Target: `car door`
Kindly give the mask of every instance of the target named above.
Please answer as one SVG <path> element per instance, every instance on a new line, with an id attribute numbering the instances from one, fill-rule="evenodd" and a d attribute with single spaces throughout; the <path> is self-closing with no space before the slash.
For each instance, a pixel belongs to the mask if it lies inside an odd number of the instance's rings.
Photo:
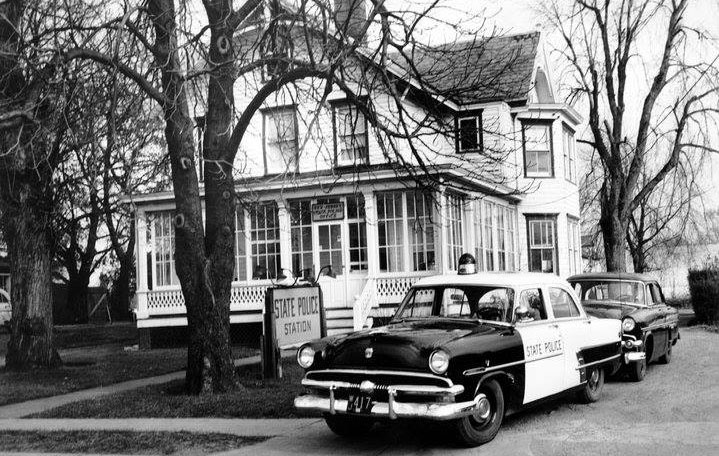
<path id="1" fill-rule="evenodd" d="M 661 297 L 653 288 L 653 284 L 650 283 L 645 285 L 646 288 L 645 293 L 650 318 L 646 326 L 653 336 L 653 345 L 654 349 L 652 353 L 652 359 L 656 359 L 664 353 L 666 349 L 668 340 L 668 329 L 666 323 L 666 307 L 661 301 Z"/>
<path id="2" fill-rule="evenodd" d="M 531 287 L 519 291 L 519 306 L 523 305 L 529 309 L 533 309 L 529 317 L 516 322 L 515 328 L 521 337 L 524 349 L 525 373 L 524 404 L 561 392 L 564 388 L 563 380 L 564 358 L 564 345 L 559 327 L 549 313 L 544 297 L 547 292 L 540 287 Z"/>
<path id="3" fill-rule="evenodd" d="M 558 326 L 564 342 L 564 355 L 563 380 L 564 390 L 581 384 L 580 370 L 578 370 L 579 362 L 578 354 L 586 347 L 594 345 L 591 328 L 591 320 L 581 313 L 575 300 L 567 290 L 558 286 L 549 286 L 548 291 L 549 302 L 555 321 Z"/>

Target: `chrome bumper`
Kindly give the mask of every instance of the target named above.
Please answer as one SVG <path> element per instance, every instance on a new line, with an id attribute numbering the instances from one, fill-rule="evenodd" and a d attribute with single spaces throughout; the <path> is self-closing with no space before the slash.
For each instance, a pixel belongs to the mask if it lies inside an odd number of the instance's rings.
<path id="1" fill-rule="evenodd" d="M 398 402 L 391 399 L 387 402 L 380 402 L 374 403 L 369 413 L 364 414 L 354 413 L 352 415 L 394 419 L 401 418 L 416 418 L 434 420 L 449 420 L 472 415 L 477 409 L 479 401 L 486 396 L 479 394 L 474 400 L 466 402 L 446 403 L 418 403 Z M 318 411 L 331 414 L 347 414 L 348 401 L 343 399 L 336 399 L 332 396 L 328 398 L 314 395 L 298 396 L 294 401 L 295 407 L 300 410 L 307 410 Z"/>
<path id="2" fill-rule="evenodd" d="M 346 382 L 336 381 L 322 381 L 307 379 L 303 379 L 302 384 L 310 389 L 325 390 L 329 392 L 329 397 L 311 394 L 300 396 L 294 399 L 294 407 L 300 410 L 317 411 L 332 414 L 347 414 L 348 400 L 336 398 L 334 393 L 338 390 L 353 390 L 365 394 L 371 394 L 376 390 L 386 390 L 388 402 L 374 402 L 368 413 L 349 413 L 353 415 L 392 419 L 403 418 L 417 418 L 433 420 L 449 420 L 467 416 L 477 412 L 478 404 L 486 397 L 482 394 L 477 395 L 472 401 L 462 402 L 406 402 L 398 401 L 396 397 L 406 394 L 417 396 L 431 396 L 449 398 L 456 396 L 464 392 L 464 388 L 461 384 L 444 387 L 428 385 L 377 385 L 369 381 L 364 381 L 358 385 Z"/>
<path id="3" fill-rule="evenodd" d="M 646 356 L 645 352 L 641 351 L 642 352 L 629 352 L 624 354 L 624 362 L 627 364 L 633 362 L 637 362 L 645 359 L 647 357 Z"/>

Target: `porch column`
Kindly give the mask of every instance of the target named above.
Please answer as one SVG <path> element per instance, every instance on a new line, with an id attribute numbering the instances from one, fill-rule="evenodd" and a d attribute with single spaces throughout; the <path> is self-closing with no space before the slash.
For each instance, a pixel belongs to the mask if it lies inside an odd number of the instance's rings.
<path id="1" fill-rule="evenodd" d="M 377 211 L 373 192 L 370 190 L 366 190 L 362 192 L 365 204 L 365 212 L 367 247 L 368 275 L 370 277 L 376 277 L 379 271 L 378 250 L 378 240 Z"/>
<path id="2" fill-rule="evenodd" d="M 285 200 L 278 200 L 278 217 L 280 233 L 280 245 L 281 267 L 286 270 L 284 272 L 292 271 L 291 246 L 291 223 L 290 214 Z"/>
<path id="3" fill-rule="evenodd" d="M 136 277 L 137 287 L 136 291 L 137 299 L 137 308 L 136 315 L 137 319 L 145 319 L 149 317 L 147 306 L 147 294 L 148 290 L 147 275 L 148 268 L 147 257 L 147 218 L 144 210 L 136 210 Z"/>
<path id="4" fill-rule="evenodd" d="M 449 251 L 447 243 L 449 238 L 447 230 L 448 230 L 447 216 L 447 209 L 446 192 L 444 187 L 441 187 L 438 193 L 439 201 L 439 215 L 438 219 L 440 227 L 440 242 L 438 247 L 439 251 L 437 257 L 441 260 L 438 269 L 442 273 L 449 273 Z"/>
<path id="5" fill-rule="evenodd" d="M 475 200 L 470 196 L 464 200 L 463 217 L 462 223 L 463 239 L 464 248 L 463 253 L 471 253 L 474 257 L 475 253 L 475 235 L 474 230 Z"/>

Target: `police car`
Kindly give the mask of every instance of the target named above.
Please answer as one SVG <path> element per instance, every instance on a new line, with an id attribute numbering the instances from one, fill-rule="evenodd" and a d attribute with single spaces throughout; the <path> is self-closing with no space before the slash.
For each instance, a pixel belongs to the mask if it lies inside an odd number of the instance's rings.
<path id="1" fill-rule="evenodd" d="M 621 325 L 618 320 L 589 318 L 568 283 L 553 275 L 533 273 L 475 273 L 476 263 L 471 254 L 461 256 L 457 274 L 440 275 L 421 279 L 411 288 L 388 325 L 341 336 L 329 337 L 300 346 L 297 355 L 298 363 L 307 371 L 302 381 L 308 393 L 295 398 L 296 409 L 322 412 L 330 429 L 339 435 L 352 436 L 369 431 L 375 421 L 389 419 L 423 419 L 448 421 L 460 443 L 470 446 L 480 445 L 495 438 L 505 416 L 555 395 L 574 392 L 586 403 L 598 400 L 602 392 L 605 375 L 619 368 L 621 353 Z"/>

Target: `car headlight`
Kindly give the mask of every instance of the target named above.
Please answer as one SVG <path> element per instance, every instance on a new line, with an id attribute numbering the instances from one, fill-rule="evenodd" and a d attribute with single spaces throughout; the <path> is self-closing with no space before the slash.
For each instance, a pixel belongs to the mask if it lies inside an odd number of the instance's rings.
<path id="1" fill-rule="evenodd" d="M 431 354 L 429 358 L 429 366 L 432 371 L 436 374 L 443 374 L 447 371 L 449 364 L 449 354 L 442 350 L 438 349 Z"/>
<path id="2" fill-rule="evenodd" d="M 635 322 L 632 318 L 628 317 L 627 317 L 622 320 L 622 328 L 624 332 L 628 332 L 632 331 L 635 327 Z"/>
<path id="3" fill-rule="evenodd" d="M 298 350 L 297 355 L 297 360 L 299 365 L 303 368 L 309 368 L 313 364 L 315 355 L 315 351 L 312 347 L 308 345 L 304 345 Z"/>

